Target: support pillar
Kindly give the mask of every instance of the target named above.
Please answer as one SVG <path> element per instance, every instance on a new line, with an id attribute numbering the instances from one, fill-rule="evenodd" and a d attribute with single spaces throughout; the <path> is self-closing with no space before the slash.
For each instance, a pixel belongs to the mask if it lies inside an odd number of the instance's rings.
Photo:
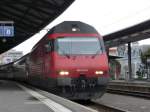
<path id="1" fill-rule="evenodd" d="M 106 52 L 108 59 L 108 64 L 110 60 L 109 57 L 109 48 L 106 48 Z"/>
<path id="2" fill-rule="evenodd" d="M 129 41 L 128 46 L 128 65 L 129 69 L 128 74 L 128 80 L 131 80 L 132 78 L 132 67 L 131 54 L 131 43 Z"/>
<path id="3" fill-rule="evenodd" d="M 150 57 L 148 54 L 146 57 L 146 64 L 147 74 L 147 78 L 149 82 L 150 80 L 150 65 L 149 61 Z"/>

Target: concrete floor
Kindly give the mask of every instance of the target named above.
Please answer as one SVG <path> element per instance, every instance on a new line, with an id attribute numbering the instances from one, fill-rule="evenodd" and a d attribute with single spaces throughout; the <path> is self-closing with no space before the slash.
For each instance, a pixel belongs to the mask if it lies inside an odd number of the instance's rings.
<path id="1" fill-rule="evenodd" d="M 96 112 L 96 111 L 86 107 L 80 105 L 73 102 L 57 96 L 47 92 L 33 88 L 31 89 L 30 87 L 26 87 L 15 82 L 10 81 L 0 80 L 0 112 Z"/>
<path id="2" fill-rule="evenodd" d="M 128 112 L 150 112 L 150 100 L 148 99 L 144 99 L 130 96 L 126 96 L 113 94 L 106 93 L 102 98 L 95 100 L 97 102 L 101 104 L 107 105 L 113 107 L 123 110 L 127 111 Z"/>

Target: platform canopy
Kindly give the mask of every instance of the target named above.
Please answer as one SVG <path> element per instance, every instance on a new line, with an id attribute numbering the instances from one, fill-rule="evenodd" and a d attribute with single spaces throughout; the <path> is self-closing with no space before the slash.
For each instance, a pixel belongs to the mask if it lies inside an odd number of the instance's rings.
<path id="1" fill-rule="evenodd" d="M 141 23 L 128 28 L 123 29 L 119 31 L 106 35 L 103 37 L 105 42 L 106 47 L 108 48 L 118 46 L 122 44 L 127 44 L 125 43 L 139 41 L 145 39 L 150 38 L 150 20 L 146 21 Z"/>
<path id="2" fill-rule="evenodd" d="M 4 21 L 3 26 L 6 21 L 10 22 L 11 20 L 12 24 L 8 24 L 14 26 L 14 37 L 4 37 L 0 36 L 0 53 L 2 53 L 19 44 L 32 36 L 36 33 L 38 32 L 47 25 L 60 15 L 64 10 L 72 4 L 74 0 L 0 0 L 0 26 L 2 21 L 3 23 Z"/>

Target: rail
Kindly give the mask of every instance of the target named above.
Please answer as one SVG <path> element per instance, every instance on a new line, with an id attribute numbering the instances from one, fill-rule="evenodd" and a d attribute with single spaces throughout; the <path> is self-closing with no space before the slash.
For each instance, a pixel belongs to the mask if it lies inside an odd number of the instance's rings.
<path id="1" fill-rule="evenodd" d="M 76 103 L 78 103 L 82 105 L 86 106 L 95 110 L 98 112 L 127 112 L 129 111 L 119 108 L 109 105 L 102 104 L 100 103 L 95 102 L 97 101 L 92 100 L 90 101 L 76 101 Z"/>

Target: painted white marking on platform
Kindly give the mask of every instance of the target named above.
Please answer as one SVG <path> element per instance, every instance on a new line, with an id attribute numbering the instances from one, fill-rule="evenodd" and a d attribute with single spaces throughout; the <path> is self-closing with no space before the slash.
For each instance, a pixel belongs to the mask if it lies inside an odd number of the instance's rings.
<path id="1" fill-rule="evenodd" d="M 71 110 L 61 105 L 46 97 L 42 95 L 35 91 L 25 87 L 22 85 L 18 84 L 16 84 L 28 93 L 35 97 L 36 98 L 47 106 L 55 112 L 73 112 Z"/>
<path id="2" fill-rule="evenodd" d="M 94 112 L 99 112 L 97 110 L 87 107 L 78 103 L 73 102 L 69 100 L 62 98 L 63 100 L 69 103 L 71 103 L 75 105 L 79 106 L 89 111 Z M 57 97 L 61 98 L 60 97 L 53 94 L 51 94 L 51 96 Z"/>
<path id="3" fill-rule="evenodd" d="M 23 104 L 44 104 L 40 101 L 36 102 L 38 101 L 29 101 L 31 102 L 26 102 Z"/>

